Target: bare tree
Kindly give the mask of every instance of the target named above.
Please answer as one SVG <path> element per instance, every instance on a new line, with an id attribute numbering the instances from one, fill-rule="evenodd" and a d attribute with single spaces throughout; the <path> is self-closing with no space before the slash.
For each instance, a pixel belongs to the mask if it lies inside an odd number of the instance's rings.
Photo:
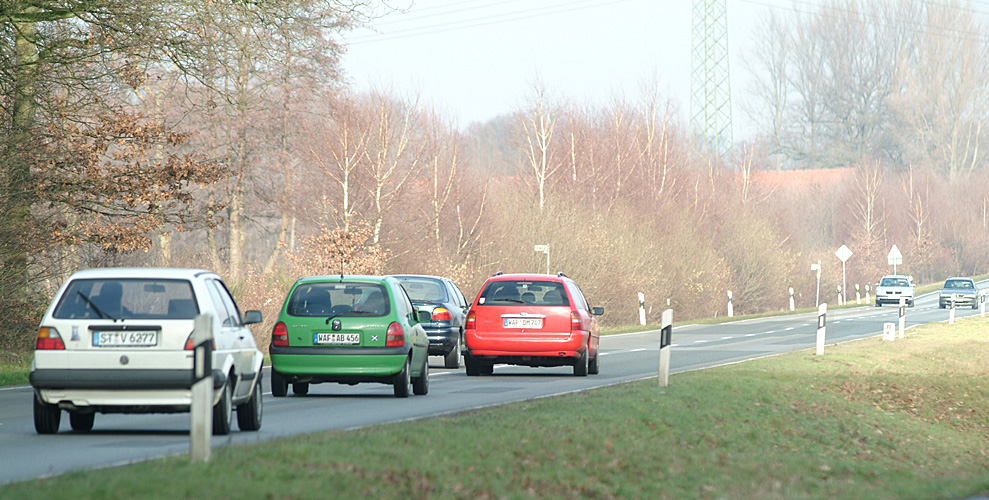
<path id="1" fill-rule="evenodd" d="M 518 114 L 518 120 L 522 130 L 522 149 L 537 188 L 538 204 L 541 211 L 545 205 L 547 185 L 549 181 L 562 166 L 552 155 L 553 136 L 558 116 L 547 101 L 546 90 L 539 81 L 533 85 L 534 94 L 530 107 L 527 111 Z"/>

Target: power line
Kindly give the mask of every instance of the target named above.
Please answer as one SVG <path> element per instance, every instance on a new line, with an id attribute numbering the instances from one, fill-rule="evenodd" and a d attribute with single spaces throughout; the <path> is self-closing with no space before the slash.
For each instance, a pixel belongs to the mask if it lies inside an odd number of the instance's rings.
<path id="1" fill-rule="evenodd" d="M 347 41 L 349 45 L 378 42 L 472 28 L 497 24 L 501 24 L 540 17 L 606 6 L 631 1 L 629 0 L 582 0 L 578 1 L 498 14 L 493 16 L 477 17 L 399 30 L 389 33 L 376 34 L 356 37 Z"/>

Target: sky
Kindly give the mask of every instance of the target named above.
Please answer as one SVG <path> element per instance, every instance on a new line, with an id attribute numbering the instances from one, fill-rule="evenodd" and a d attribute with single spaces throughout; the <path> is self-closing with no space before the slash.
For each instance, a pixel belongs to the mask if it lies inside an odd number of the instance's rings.
<path id="1" fill-rule="evenodd" d="M 522 109 L 534 93 L 534 84 L 539 81 L 553 102 L 573 102 L 580 105 L 605 106 L 617 98 L 638 101 L 646 87 L 655 87 L 679 107 L 681 121 L 686 124 L 690 101 L 692 0 L 387 0 L 396 9 L 374 20 L 371 25 L 348 33 L 343 39 L 348 49 L 341 62 L 347 81 L 359 92 L 374 89 L 408 99 L 418 95 L 421 103 L 434 109 L 454 126 L 463 127 Z M 753 31 L 772 9 L 781 14 L 795 10 L 811 10 L 817 1 L 779 0 L 727 0 L 733 133 L 736 142 L 754 136 L 756 129 L 741 112 L 751 77 L 741 58 L 752 49 Z"/>

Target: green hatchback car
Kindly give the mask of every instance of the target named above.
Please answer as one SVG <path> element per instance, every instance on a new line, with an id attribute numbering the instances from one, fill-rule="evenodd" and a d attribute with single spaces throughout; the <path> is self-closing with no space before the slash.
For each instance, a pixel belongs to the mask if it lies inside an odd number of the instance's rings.
<path id="1" fill-rule="evenodd" d="M 272 394 L 276 397 L 286 397 L 290 383 L 294 394 L 306 395 L 312 383 L 333 382 L 352 385 L 364 382 L 375 382 L 393 385 L 395 397 L 408 397 L 409 393 L 424 395 L 428 393 L 428 338 L 421 323 L 429 322 L 431 318 L 428 311 L 417 311 L 401 284 L 393 277 L 339 275 L 301 278 L 291 287 L 273 331 L 270 349 Z"/>

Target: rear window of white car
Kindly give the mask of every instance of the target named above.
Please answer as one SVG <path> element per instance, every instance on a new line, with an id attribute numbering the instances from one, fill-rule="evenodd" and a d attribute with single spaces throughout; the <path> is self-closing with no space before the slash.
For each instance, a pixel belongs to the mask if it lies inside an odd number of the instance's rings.
<path id="1" fill-rule="evenodd" d="M 76 279 L 69 284 L 54 311 L 54 317 L 60 319 L 193 319 L 199 312 L 191 284 L 188 280 L 163 279 Z"/>
<path id="2" fill-rule="evenodd" d="M 515 305 L 552 306 L 569 306 L 570 304 L 563 284 L 555 281 L 527 280 L 512 281 L 508 280 L 497 280 L 488 282 L 478 301 L 478 305 Z"/>
<path id="3" fill-rule="evenodd" d="M 887 277 L 882 279 L 880 286 L 893 287 L 906 287 L 910 286 L 908 280 L 904 278 L 891 278 Z"/>

